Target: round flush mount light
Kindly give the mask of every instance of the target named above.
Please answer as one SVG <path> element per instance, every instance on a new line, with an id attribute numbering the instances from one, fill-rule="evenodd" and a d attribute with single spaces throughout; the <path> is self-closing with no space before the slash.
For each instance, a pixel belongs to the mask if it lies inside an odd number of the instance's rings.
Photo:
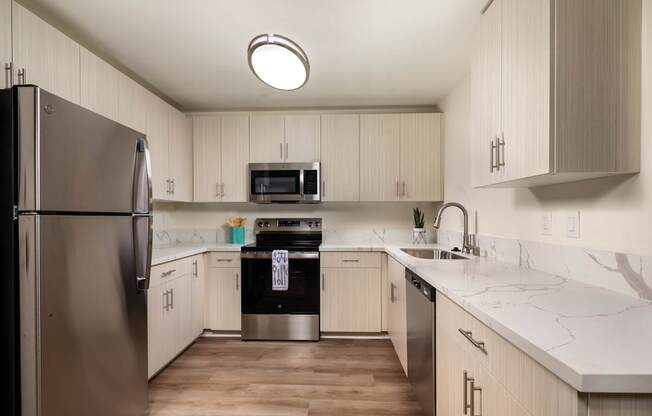
<path id="1" fill-rule="evenodd" d="M 262 34 L 253 38 L 248 47 L 248 59 L 249 67 L 257 78 L 267 85 L 277 89 L 286 91 L 295 90 L 303 86 L 308 80 L 310 69 L 310 65 L 306 54 L 300 46 L 288 38 L 277 34 Z"/>

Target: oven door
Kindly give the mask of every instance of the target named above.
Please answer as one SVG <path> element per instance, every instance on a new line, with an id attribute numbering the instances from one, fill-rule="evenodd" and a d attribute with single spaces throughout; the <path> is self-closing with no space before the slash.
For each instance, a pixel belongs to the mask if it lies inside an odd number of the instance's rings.
<path id="1" fill-rule="evenodd" d="M 319 273 L 320 269 L 319 252 L 289 252 L 289 287 L 287 291 L 272 291 L 272 267 L 271 252 L 241 252 L 242 282 L 242 314 L 279 314 L 302 315 L 319 314 L 320 308 L 320 282 Z"/>

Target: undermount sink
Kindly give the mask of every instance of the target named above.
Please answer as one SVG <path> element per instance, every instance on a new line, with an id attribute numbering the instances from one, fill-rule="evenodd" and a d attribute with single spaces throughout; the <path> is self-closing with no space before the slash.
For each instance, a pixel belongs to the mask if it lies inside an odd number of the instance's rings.
<path id="1" fill-rule="evenodd" d="M 401 248 L 401 252 L 402 251 L 410 256 L 422 259 L 445 260 L 468 260 L 468 258 L 458 254 L 448 251 L 437 249 L 415 248 Z"/>

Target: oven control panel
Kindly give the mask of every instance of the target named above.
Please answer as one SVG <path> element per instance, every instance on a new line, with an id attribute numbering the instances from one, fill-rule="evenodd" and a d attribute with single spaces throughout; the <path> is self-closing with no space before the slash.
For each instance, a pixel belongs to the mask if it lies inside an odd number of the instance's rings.
<path id="1" fill-rule="evenodd" d="M 254 229 L 255 233 L 266 232 L 321 232 L 322 228 L 322 218 L 256 218 Z"/>

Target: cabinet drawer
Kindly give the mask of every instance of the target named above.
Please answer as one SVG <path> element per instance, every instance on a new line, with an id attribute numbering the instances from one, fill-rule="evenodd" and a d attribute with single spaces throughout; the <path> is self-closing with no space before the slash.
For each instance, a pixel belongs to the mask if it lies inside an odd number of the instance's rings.
<path id="1" fill-rule="evenodd" d="M 207 267 L 214 268 L 214 267 L 223 268 L 240 268 L 240 252 L 212 252 L 208 254 L 208 258 Z"/>
<path id="2" fill-rule="evenodd" d="M 381 268 L 381 253 L 359 252 L 322 252 L 320 255 L 320 266 L 323 268 Z"/>
<path id="3" fill-rule="evenodd" d="M 151 267 L 150 282 L 150 287 L 154 287 L 160 284 L 173 280 L 178 277 L 192 273 L 192 268 L 193 258 L 186 258 L 169 262 Z"/>

